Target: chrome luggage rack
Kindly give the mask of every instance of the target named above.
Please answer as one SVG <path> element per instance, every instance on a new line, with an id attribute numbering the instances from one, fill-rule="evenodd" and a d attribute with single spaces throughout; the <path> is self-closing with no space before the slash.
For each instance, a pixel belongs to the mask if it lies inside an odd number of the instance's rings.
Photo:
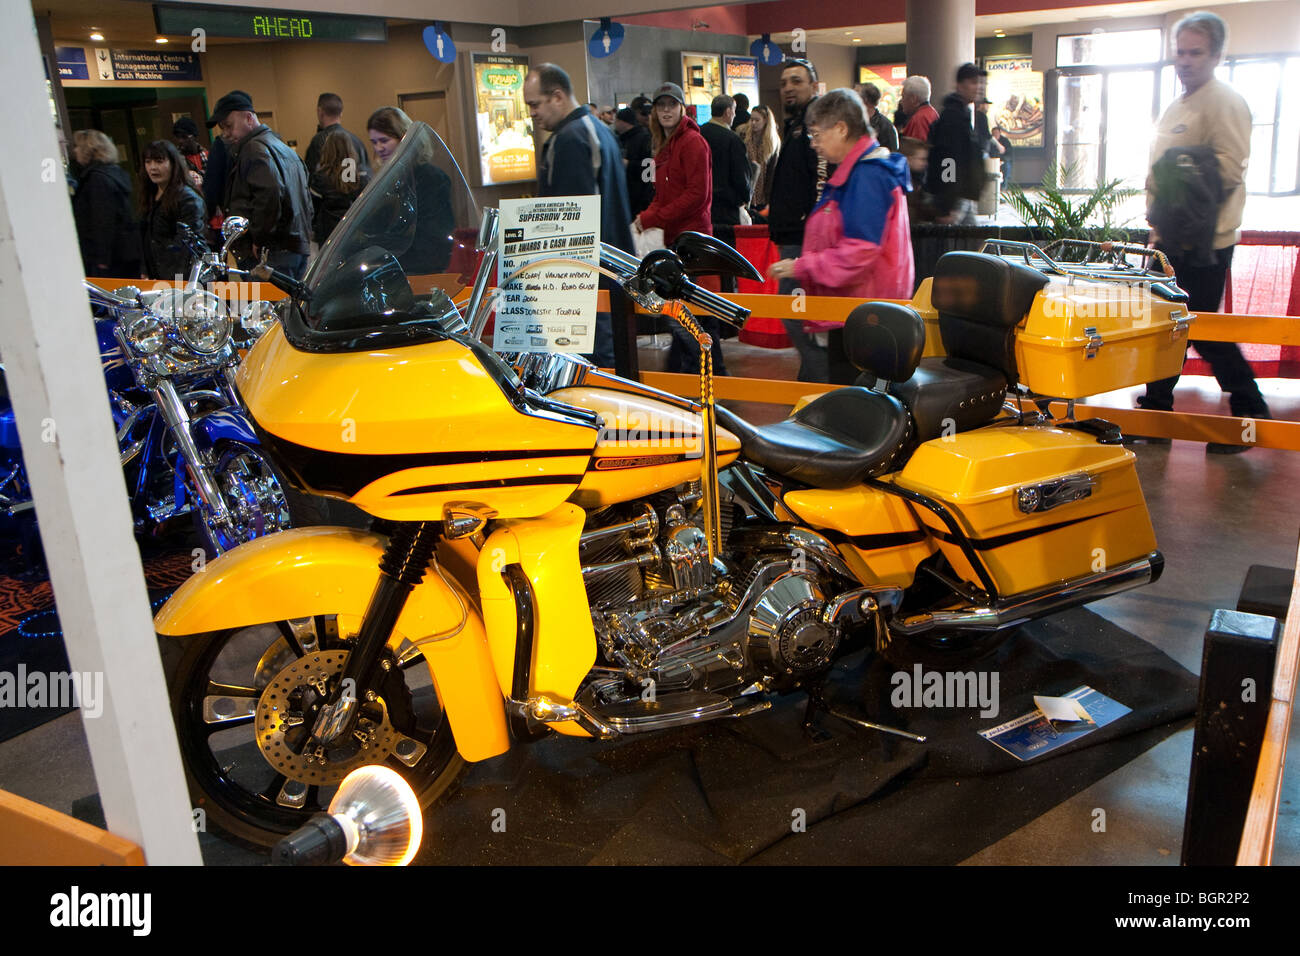
<path id="1" fill-rule="evenodd" d="M 997 250 L 1008 249 L 1019 255 L 1027 265 L 1045 274 L 1102 281 L 1116 281 L 1148 284 L 1153 292 L 1173 301 L 1186 301 L 1186 293 L 1177 286 L 1173 268 L 1165 254 L 1158 249 L 1129 243 L 1068 239 L 1060 239 L 1041 247 L 1028 242 L 994 238 L 985 240 L 979 252 L 1001 255 Z M 1054 250 L 1077 246 L 1086 250 L 1083 262 L 1059 262 L 1050 255 Z M 1128 255 L 1141 256 L 1143 265 L 1138 266 L 1128 262 Z M 1148 260 L 1154 260 L 1157 268 L 1147 266 Z"/>

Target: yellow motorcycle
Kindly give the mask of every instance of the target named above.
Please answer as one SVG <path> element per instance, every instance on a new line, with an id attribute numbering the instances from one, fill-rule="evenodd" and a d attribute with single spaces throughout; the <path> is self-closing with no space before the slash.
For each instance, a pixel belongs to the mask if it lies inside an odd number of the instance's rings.
<path id="1" fill-rule="evenodd" d="M 492 306 L 493 216 L 480 219 L 458 167 L 431 129 L 418 123 L 332 236 L 301 285 L 273 275 L 294 301 L 249 352 L 236 381 L 264 448 L 303 490 L 347 500 L 377 520 L 371 531 L 318 527 L 283 532 L 230 549 L 181 587 L 156 617 L 171 675 L 177 733 L 194 793 L 211 821 L 238 837 L 266 846 L 302 824 L 356 766 L 383 762 L 405 775 L 426 807 L 471 763 L 550 733 L 608 739 L 759 712 L 780 692 L 807 691 L 813 716 L 824 675 L 846 649 L 865 645 L 890 655 L 975 653 L 1029 620 L 1155 580 L 1163 567 L 1131 455 L 1106 423 L 1048 419 L 1046 402 L 1028 413 L 1004 401 L 1017 388 L 1064 399 L 1176 372 L 1187 342 L 1186 299 L 1164 275 L 1111 263 L 1109 276 L 1061 267 L 1035 250 L 1007 255 L 952 253 L 942 260 L 921 309 L 867 302 L 845 324 L 846 349 L 866 384 L 827 392 L 781 423 L 757 428 L 713 402 L 706 346 L 697 402 L 602 372 L 577 356 L 555 353 L 497 355 L 478 338 Z M 640 261 L 606 246 L 599 268 L 643 307 L 672 315 L 702 341 L 691 307 L 739 322 L 747 313 L 691 281 L 692 271 L 747 275 L 748 263 L 711 237 L 694 236 Z M 922 359 L 927 316 L 942 334 L 945 355 Z"/>

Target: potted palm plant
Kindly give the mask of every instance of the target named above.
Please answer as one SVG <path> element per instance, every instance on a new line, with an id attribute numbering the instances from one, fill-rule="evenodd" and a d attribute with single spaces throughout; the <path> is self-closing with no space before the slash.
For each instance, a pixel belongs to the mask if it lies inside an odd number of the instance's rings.
<path id="1" fill-rule="evenodd" d="M 1122 179 L 1101 180 L 1090 190 L 1066 192 L 1063 184 L 1077 181 L 1078 165 L 1072 164 L 1064 168 L 1052 161 L 1032 196 L 1021 187 L 1014 185 L 1005 188 L 1004 196 L 1014 212 L 1032 232 L 1036 242 L 1047 243 L 1062 239 L 1087 239 L 1097 241 L 1125 240 L 1131 217 L 1117 222 L 1122 205 L 1141 194 L 1141 190 L 1124 186 Z M 1064 256 L 1082 255 L 1066 246 Z"/>

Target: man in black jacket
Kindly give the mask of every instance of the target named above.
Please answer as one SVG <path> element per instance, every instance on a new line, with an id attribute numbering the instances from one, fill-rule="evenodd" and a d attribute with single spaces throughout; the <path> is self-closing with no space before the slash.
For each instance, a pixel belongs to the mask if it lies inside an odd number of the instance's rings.
<path id="1" fill-rule="evenodd" d="M 977 98 L 982 98 L 987 72 L 970 63 L 965 63 L 957 70 L 956 90 L 945 97 L 938 120 L 932 125 L 929 134 L 930 149 L 925 184 L 926 191 L 932 196 L 937 222 L 942 224 L 971 225 L 975 224 L 975 204 L 983 185 L 983 157 L 974 107 Z"/>
<path id="2" fill-rule="evenodd" d="M 613 133 L 586 107 L 576 101 L 569 75 L 555 64 L 543 63 L 533 68 L 525 78 L 524 98 L 535 126 L 549 131 L 551 135 L 544 145 L 538 168 L 538 195 L 542 197 L 596 195 L 601 197 L 601 240 L 630 253 L 634 253 L 626 178 L 621 152 Z M 614 363 L 612 327 L 609 312 L 597 315 L 594 361 L 603 367 L 612 367 Z"/>
<path id="3" fill-rule="evenodd" d="M 863 100 L 872 132 L 879 145 L 893 152 L 899 152 L 899 135 L 894 125 L 878 108 L 882 93 L 874 83 L 864 83 L 856 88 Z"/>
<path id="4" fill-rule="evenodd" d="M 341 97 L 333 93 L 321 93 L 318 98 L 317 109 L 318 126 L 317 131 L 310 143 L 305 154 L 305 163 L 309 178 L 319 164 L 321 151 L 326 137 L 333 128 L 337 126 L 350 138 L 356 148 L 359 159 L 356 182 L 368 181 L 371 171 L 366 147 L 359 137 L 341 126 L 341 117 L 343 106 Z"/>
<path id="5" fill-rule="evenodd" d="M 806 219 L 818 200 L 829 172 L 827 165 L 813 149 L 804 118 L 808 105 L 816 98 L 817 80 L 814 66 L 808 60 L 788 59 L 782 65 L 780 85 L 783 108 L 786 114 L 781 147 L 770 190 L 768 221 L 771 240 L 777 244 L 781 259 L 797 259 L 801 252 Z M 828 360 L 825 346 L 805 331 L 801 320 L 783 320 L 783 326 L 800 356 L 799 381 L 828 382 Z M 798 281 L 791 277 L 780 279 L 780 294 L 792 294 Z"/>
<path id="6" fill-rule="evenodd" d="M 729 95 L 719 95 L 714 98 L 711 105 L 711 121 L 701 126 L 701 132 L 710 147 L 712 158 L 712 195 L 711 218 L 714 235 L 734 247 L 736 226 L 739 222 L 740 207 L 748 205 L 752 189 L 752 175 L 745 145 L 731 127 L 736 113 L 736 101 Z"/>
<path id="7" fill-rule="evenodd" d="M 246 216 L 250 222 L 249 230 L 234 247 L 237 258 L 245 269 L 264 257 L 268 265 L 295 278 L 302 278 L 310 251 L 312 210 L 305 168 L 301 159 L 259 120 L 249 96 L 241 91 L 233 91 L 219 100 L 207 125 L 220 127 L 222 137 L 230 151 L 230 166 L 222 206 L 228 216 Z"/>
<path id="8" fill-rule="evenodd" d="M 652 204 L 654 196 L 654 168 L 651 133 L 647 127 L 639 123 L 636 112 L 630 106 L 617 111 L 614 123 L 614 129 L 618 138 L 626 167 L 626 181 L 629 203 L 629 210 L 633 219 Z"/>

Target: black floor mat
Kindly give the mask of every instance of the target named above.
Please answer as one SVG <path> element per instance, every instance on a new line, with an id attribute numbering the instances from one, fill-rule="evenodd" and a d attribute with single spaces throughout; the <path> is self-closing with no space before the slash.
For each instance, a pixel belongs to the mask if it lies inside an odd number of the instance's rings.
<path id="1" fill-rule="evenodd" d="M 769 713 L 609 744 L 554 737 L 474 766 L 455 795 L 427 812 L 424 845 L 417 864 L 737 863 L 954 864 L 1003 837 L 1128 762 L 1178 729 L 1177 721 L 1194 713 L 1197 679 L 1158 649 L 1086 610 L 1075 610 L 1026 626 L 1017 638 L 984 660 L 958 668 L 998 673 L 1001 709 L 997 717 L 980 718 L 977 711 L 885 710 L 895 667 L 860 654 L 846 659 L 834 671 L 829 697 L 846 708 L 865 700 L 868 718 L 928 735 L 923 745 L 823 718 L 832 740 L 813 745 L 802 734 L 803 694 L 782 698 Z M 1062 694 L 1084 683 L 1133 709 L 1130 714 L 1061 750 L 1023 765 L 976 733 L 1031 710 L 1033 694 Z"/>

